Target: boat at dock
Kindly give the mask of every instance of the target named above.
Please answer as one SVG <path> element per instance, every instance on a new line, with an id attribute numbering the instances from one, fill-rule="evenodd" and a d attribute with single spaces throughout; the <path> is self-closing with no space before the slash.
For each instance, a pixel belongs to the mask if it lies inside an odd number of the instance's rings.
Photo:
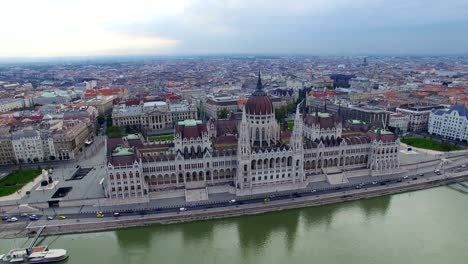
<path id="1" fill-rule="evenodd" d="M 37 247 L 14 249 L 10 250 L 7 254 L 0 255 L 0 263 L 49 263 L 56 262 L 64 260 L 68 258 L 67 251 L 63 249 L 49 249 L 48 246 L 37 246 Z"/>

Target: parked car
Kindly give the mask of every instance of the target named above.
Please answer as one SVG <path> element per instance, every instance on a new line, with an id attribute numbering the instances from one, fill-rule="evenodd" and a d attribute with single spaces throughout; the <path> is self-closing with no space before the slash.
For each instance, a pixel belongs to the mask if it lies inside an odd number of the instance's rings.
<path id="1" fill-rule="evenodd" d="M 12 217 L 6 220 L 8 222 L 17 222 L 18 220 L 18 218 L 14 217 Z"/>
<path id="2" fill-rule="evenodd" d="M 113 215 L 115 217 L 119 217 L 120 215 L 120 213 L 116 212 L 114 212 Z"/>
<path id="3" fill-rule="evenodd" d="M 462 167 L 460 168 L 464 168 L 468 165 L 464 164 L 460 166 Z"/>
<path id="4" fill-rule="evenodd" d="M 66 216 L 62 215 L 61 215 L 57 217 L 57 219 L 62 220 L 66 219 Z"/>
<path id="5" fill-rule="evenodd" d="M 104 218 L 104 214 L 100 213 L 98 213 L 97 215 L 96 213 L 96 218 Z"/>
<path id="6" fill-rule="evenodd" d="M 35 221 L 39 220 L 39 217 L 37 215 L 33 214 L 34 215 L 30 215 L 29 218 L 31 221 Z"/>
<path id="7" fill-rule="evenodd" d="M 52 216 L 47 216 L 47 220 L 53 220 L 55 218 Z"/>
<path id="8" fill-rule="evenodd" d="M 230 203 L 235 203 L 236 201 L 237 200 L 233 199 L 228 202 Z"/>
<path id="9" fill-rule="evenodd" d="M 2 216 L 1 220 L 2 219 L 4 221 L 8 220 L 10 218 L 7 216 Z"/>
<path id="10" fill-rule="evenodd" d="M 270 202 L 270 198 L 265 198 L 264 197 L 263 202 Z"/>
<path id="11" fill-rule="evenodd" d="M 188 210 L 184 207 L 182 207 L 178 209 L 180 210 L 178 211 L 182 211 L 181 212 Z"/>
<path id="12" fill-rule="evenodd" d="M 23 217 L 28 217 L 28 214 L 26 213 L 21 213 L 20 216 Z"/>
<path id="13" fill-rule="evenodd" d="M 377 181 L 373 181 L 372 184 L 375 185 L 379 183 Z"/>
<path id="14" fill-rule="evenodd" d="M 408 179 L 410 177 L 406 175 L 406 176 L 403 177 L 403 179 Z"/>

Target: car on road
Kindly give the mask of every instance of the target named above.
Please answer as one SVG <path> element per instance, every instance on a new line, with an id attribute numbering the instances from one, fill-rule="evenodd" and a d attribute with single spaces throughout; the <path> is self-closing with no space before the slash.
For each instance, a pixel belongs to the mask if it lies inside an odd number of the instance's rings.
<path id="1" fill-rule="evenodd" d="M 28 214 L 26 213 L 21 213 L 20 216 L 23 217 L 28 217 Z"/>
<path id="2" fill-rule="evenodd" d="M 464 168 L 468 165 L 464 164 L 460 166 L 462 167 L 460 168 Z"/>
<path id="3" fill-rule="evenodd" d="M 34 215 L 30 215 L 29 218 L 31 221 L 35 221 L 39 220 L 39 217 L 37 215 L 33 214 Z"/>
<path id="4" fill-rule="evenodd" d="M 97 213 L 96 216 L 96 218 L 104 218 L 104 214 L 100 213 Z"/>
<path id="5" fill-rule="evenodd" d="M 178 211 L 182 212 L 188 210 L 184 207 L 182 207 L 178 209 L 180 210 Z"/>
<path id="6" fill-rule="evenodd" d="M 363 187 L 360 185 L 356 185 L 355 188 L 357 189 L 361 189 Z"/>
<path id="7" fill-rule="evenodd" d="M 407 175 L 402 178 L 404 179 L 408 179 L 410 177 Z"/>
<path id="8" fill-rule="evenodd" d="M 420 174 L 418 175 L 422 177 L 425 175 L 422 173 Z"/>
<path id="9" fill-rule="evenodd" d="M 402 182 L 402 179 L 401 178 L 396 181 L 398 182 Z"/>
<path id="10" fill-rule="evenodd" d="M 228 202 L 230 203 L 236 203 L 236 201 L 237 200 L 233 199 Z"/>
<path id="11" fill-rule="evenodd" d="M 61 215 L 57 217 L 58 220 L 62 220 L 66 219 L 66 216 L 62 215 Z"/>
<path id="12" fill-rule="evenodd" d="M 12 217 L 6 220 L 8 222 L 17 222 L 18 220 L 18 218 L 14 217 Z"/>
<path id="13" fill-rule="evenodd" d="M 0 218 L 4 221 L 8 220 L 10 218 L 7 216 L 3 216 Z"/>
<path id="14" fill-rule="evenodd" d="M 310 192 L 314 193 L 317 192 L 317 191 L 318 190 L 314 189 Z"/>
<path id="15" fill-rule="evenodd" d="M 377 181 L 373 181 L 372 183 L 373 185 L 377 185 L 379 183 Z"/>
<path id="16" fill-rule="evenodd" d="M 52 216 L 47 216 L 47 220 L 53 220 L 55 218 Z"/>
<path id="17" fill-rule="evenodd" d="M 264 197 L 263 202 L 270 202 L 271 199 L 269 198 L 265 198 Z"/>
<path id="18" fill-rule="evenodd" d="M 417 177 L 413 177 L 412 180 L 417 180 L 419 178 Z"/>
<path id="19" fill-rule="evenodd" d="M 120 215 L 120 213 L 116 212 L 114 212 L 113 215 L 115 217 L 119 217 Z"/>

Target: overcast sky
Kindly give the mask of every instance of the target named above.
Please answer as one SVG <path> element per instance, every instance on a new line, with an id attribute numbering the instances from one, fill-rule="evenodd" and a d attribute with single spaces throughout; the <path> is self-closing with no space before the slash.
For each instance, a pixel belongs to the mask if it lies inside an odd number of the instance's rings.
<path id="1" fill-rule="evenodd" d="M 223 53 L 338 54 L 468 54 L 468 0 L 270 0 L 2 0 L 0 4 L 0 57 L 43 57 L 158 54 L 218 54 Z"/>

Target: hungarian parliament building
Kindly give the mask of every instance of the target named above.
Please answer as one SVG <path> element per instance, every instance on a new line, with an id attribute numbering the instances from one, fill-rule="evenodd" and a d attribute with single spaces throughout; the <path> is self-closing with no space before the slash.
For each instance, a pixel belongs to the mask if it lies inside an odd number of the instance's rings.
<path id="1" fill-rule="evenodd" d="M 265 92 L 259 75 L 256 90 L 249 98 L 242 112 L 242 118 L 221 120 L 211 119 L 207 122 L 191 119 L 177 122 L 174 129 L 174 135 L 169 140 L 153 142 L 144 139 L 143 136 L 134 134 L 106 141 L 107 157 L 107 172 L 106 195 L 112 199 L 128 199 L 137 198 L 154 199 L 166 197 L 184 197 L 188 201 L 206 200 L 211 193 L 229 193 L 240 196 L 281 191 L 296 190 L 307 187 L 311 182 L 326 181 L 330 184 L 346 184 L 353 171 L 363 171 L 370 175 L 380 175 L 398 170 L 400 166 L 399 155 L 399 140 L 393 133 L 381 128 L 362 129 L 344 126 L 340 116 L 322 112 L 301 113 L 299 105 L 296 110 L 292 131 L 281 128 L 276 119 L 271 99 Z"/>

